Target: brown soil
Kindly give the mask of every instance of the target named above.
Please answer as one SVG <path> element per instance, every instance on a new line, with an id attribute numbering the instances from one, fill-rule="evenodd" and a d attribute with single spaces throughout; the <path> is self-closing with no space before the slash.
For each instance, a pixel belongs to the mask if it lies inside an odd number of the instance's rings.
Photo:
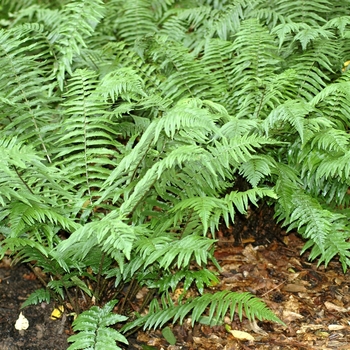
<path id="1" fill-rule="evenodd" d="M 128 338 L 130 345 L 124 349 L 151 350 L 157 349 L 178 350 L 207 350 L 227 350 L 246 349 L 275 350 L 350 349 L 350 328 L 349 324 L 350 308 L 350 272 L 343 274 L 339 261 L 332 261 L 327 268 L 307 261 L 307 253 L 300 258 L 300 251 L 304 242 L 294 233 L 287 235 L 274 221 L 272 209 L 263 207 L 258 210 L 254 209 L 246 216 L 238 216 L 233 227 L 218 232 L 219 240 L 215 255 L 221 265 L 220 282 L 213 290 L 249 291 L 264 301 L 287 326 L 266 322 L 249 323 L 245 318 L 240 322 L 236 316 L 232 322 L 227 318 L 224 324 L 212 328 L 198 324 L 192 329 L 189 325 L 190 320 L 185 320 L 184 325 L 169 325 L 177 341 L 175 345 L 170 345 L 159 331 L 139 332 Z M 67 337 L 72 333 L 69 321 L 66 317 L 51 321 L 50 316 L 54 306 L 43 303 L 20 310 L 20 306 L 30 293 L 41 286 L 29 269 L 24 265 L 11 267 L 4 259 L 0 265 L 0 350 L 15 350 L 19 349 L 32 350 L 60 350 L 68 348 Z M 14 326 L 21 310 L 29 322 L 29 329 L 17 332 Z M 225 329 L 225 323 L 233 330 L 240 330 L 253 337 L 252 341 L 240 340 Z"/>

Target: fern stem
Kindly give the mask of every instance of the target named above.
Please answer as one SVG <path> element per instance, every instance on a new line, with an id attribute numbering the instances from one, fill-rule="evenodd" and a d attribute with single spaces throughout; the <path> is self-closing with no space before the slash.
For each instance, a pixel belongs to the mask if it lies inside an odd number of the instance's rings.
<path id="1" fill-rule="evenodd" d="M 131 182 L 132 182 L 136 176 L 136 172 L 142 162 L 145 158 L 148 152 L 148 151 L 151 147 L 152 140 L 151 140 L 148 145 L 147 148 L 146 153 L 145 151 L 143 156 L 136 165 L 133 173 L 131 177 L 130 183 Z"/>
<path id="2" fill-rule="evenodd" d="M 137 207 L 146 196 L 151 190 L 153 186 L 157 181 L 157 179 L 155 179 L 150 185 L 148 189 L 142 196 L 135 204 L 132 209 L 130 209 L 128 213 L 125 214 L 131 216 Z"/>
<path id="3" fill-rule="evenodd" d="M 123 314 L 126 302 L 128 302 L 130 303 L 132 298 L 136 295 L 138 290 L 139 290 L 139 286 L 137 282 L 135 277 L 133 277 L 130 282 L 129 286 L 120 307 L 119 312 Z"/>
<path id="4" fill-rule="evenodd" d="M 17 175 L 21 181 L 29 191 L 33 196 L 34 194 L 34 192 L 32 190 L 24 180 L 18 171 L 16 166 L 14 164 L 13 166 L 15 171 Z"/>
<path id="5" fill-rule="evenodd" d="M 183 233 L 185 232 L 186 228 L 187 227 L 189 223 L 193 213 L 194 213 L 194 209 L 191 209 L 189 214 L 188 217 L 188 218 L 184 224 L 183 229 L 181 231 L 180 235 L 180 239 L 183 238 Z"/>
<path id="6" fill-rule="evenodd" d="M 138 312 L 140 315 L 144 310 L 148 305 L 153 298 L 155 294 L 156 290 L 154 289 L 150 290 L 149 290 Z M 135 333 L 140 329 L 141 329 L 143 325 L 140 325 L 126 332 L 125 335 L 127 338 L 131 335 Z"/>
<path id="7" fill-rule="evenodd" d="M 80 314 L 80 308 L 78 304 L 78 297 L 77 288 L 75 288 L 75 298 L 73 298 L 67 287 L 64 282 L 63 280 L 62 283 L 62 284 L 69 301 L 75 313 L 78 315 Z"/>
<path id="8" fill-rule="evenodd" d="M 97 280 L 95 292 L 95 297 L 98 302 L 100 298 L 100 295 L 102 292 L 101 284 L 102 272 L 104 261 L 107 253 L 103 252 L 99 266 L 99 269 L 97 275 Z"/>
<path id="9" fill-rule="evenodd" d="M 64 302 L 64 301 L 59 294 L 60 293 L 55 293 L 52 289 L 47 287 L 47 283 L 46 282 L 37 271 L 32 264 L 28 263 L 28 267 L 29 266 L 31 270 L 41 283 L 48 291 L 49 292 L 52 299 L 58 299 L 60 305 L 61 303 L 61 306 Z"/>
<path id="10" fill-rule="evenodd" d="M 45 287 L 47 287 L 47 283 L 45 281 L 35 269 L 32 264 L 28 263 L 28 267 L 29 266 L 31 270 L 38 279 L 42 284 Z"/>
<path id="11" fill-rule="evenodd" d="M 87 122 L 86 113 L 84 113 L 84 155 L 85 171 L 87 188 L 90 200 L 91 205 L 93 205 L 91 193 L 90 188 L 89 174 L 87 160 L 88 162 L 87 155 L 88 148 L 87 145 L 87 132 L 86 128 Z M 84 97 L 84 102 L 86 99 L 86 97 Z M 84 92 L 85 94 L 85 91 Z M 85 106 L 84 107 L 85 109 Z"/>
<path id="12" fill-rule="evenodd" d="M 260 113 L 262 106 L 266 93 L 266 87 L 265 85 L 264 91 L 261 97 L 260 101 L 256 114 L 256 118 L 259 118 Z"/>

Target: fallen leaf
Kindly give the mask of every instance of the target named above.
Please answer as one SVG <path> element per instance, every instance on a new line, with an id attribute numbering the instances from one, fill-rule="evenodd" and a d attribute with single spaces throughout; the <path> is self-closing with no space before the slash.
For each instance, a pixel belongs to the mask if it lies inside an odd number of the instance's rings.
<path id="1" fill-rule="evenodd" d="M 36 275 L 32 272 L 28 273 L 27 273 L 22 276 L 24 278 L 22 279 L 29 280 L 35 280 L 37 279 Z"/>
<path id="2" fill-rule="evenodd" d="M 61 305 L 59 306 L 52 311 L 50 318 L 52 320 L 56 320 L 60 318 L 61 318 L 62 315 L 64 311 L 64 307 L 65 306 Z"/>
<path id="3" fill-rule="evenodd" d="M 15 323 L 15 329 L 20 331 L 28 329 L 29 325 L 29 322 L 27 318 L 21 313 L 20 312 L 19 316 Z"/>
<path id="4" fill-rule="evenodd" d="M 237 330 L 229 330 L 231 331 L 227 331 L 232 334 L 234 338 L 241 340 L 255 341 L 253 340 L 255 340 L 253 336 L 250 334 L 246 332 Z"/>

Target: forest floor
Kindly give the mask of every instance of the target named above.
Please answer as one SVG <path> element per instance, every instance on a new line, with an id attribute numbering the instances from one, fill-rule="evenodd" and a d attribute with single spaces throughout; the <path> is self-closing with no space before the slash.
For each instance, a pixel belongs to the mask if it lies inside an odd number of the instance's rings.
<path id="1" fill-rule="evenodd" d="M 218 232 L 218 241 L 215 255 L 222 269 L 220 273 L 220 282 L 212 291 L 226 290 L 251 293 L 260 298 L 287 326 L 269 322 L 250 323 L 245 317 L 241 323 L 237 316 L 231 321 L 227 318 L 224 324 L 214 327 L 198 324 L 191 328 L 187 319 L 183 325 L 169 325 L 176 340 L 176 345 L 170 345 L 160 331 L 140 331 L 129 337 L 129 345 L 123 349 L 140 350 L 152 350 L 156 349 L 173 350 L 236 350 L 240 349 L 275 350 L 350 349 L 350 271 L 344 274 L 338 261 L 331 261 L 327 268 L 322 265 L 317 268 L 317 262 L 309 262 L 306 254 L 299 256 L 304 243 L 296 233 L 288 234 L 275 223 L 271 209 L 267 207 L 252 210 L 247 217 L 239 216 L 233 227 Z M 64 316 L 58 320 L 49 318 L 54 306 L 43 303 L 20 310 L 20 306 L 29 294 L 41 286 L 33 273 L 24 265 L 12 266 L 10 259 L 4 259 L 0 264 L 0 350 L 62 350 L 68 348 L 67 337 L 72 334 L 69 317 Z M 21 311 L 29 321 L 29 329 L 20 331 L 16 330 L 14 325 Z M 224 328 L 227 323 L 231 329 L 243 331 L 243 337 L 252 338 L 247 340 L 236 338 Z"/>

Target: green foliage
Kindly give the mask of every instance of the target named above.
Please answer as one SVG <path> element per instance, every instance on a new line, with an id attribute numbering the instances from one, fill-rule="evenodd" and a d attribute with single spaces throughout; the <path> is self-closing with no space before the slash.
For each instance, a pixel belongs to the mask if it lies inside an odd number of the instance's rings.
<path id="1" fill-rule="evenodd" d="M 101 349 L 115 350 L 122 349 L 115 343 L 118 342 L 128 344 L 127 339 L 118 331 L 109 327 L 118 323 L 125 321 L 127 317 L 116 314 L 112 312 L 114 305 L 118 302 L 115 300 L 111 300 L 102 308 L 95 306 L 91 307 L 88 311 L 81 313 L 73 323 L 73 331 L 80 331 L 79 333 L 70 337 L 68 341 L 74 343 L 68 347 L 68 350 L 84 349 L 88 349 L 103 350 Z"/>
<path id="2" fill-rule="evenodd" d="M 229 0 L 213 1 L 136 0 L 14 1 L 2 0 L 0 18 L 0 153 L 0 231 L 1 237 L 0 258 L 9 251 L 23 261 L 39 266 L 48 277 L 42 280 L 46 289 L 34 293 L 24 305 L 50 299 L 68 305 L 77 314 L 97 304 L 77 319 L 72 348 L 116 348 L 115 341 L 123 341 L 122 335 L 107 326 L 127 320 L 121 316 L 112 316 L 113 306 L 131 318 L 122 331 L 138 326 L 155 327 L 182 320 L 189 314 L 196 323 L 203 313 L 210 325 L 226 315 L 279 321 L 260 301 L 247 294 L 231 293 L 205 294 L 205 288 L 218 282 L 216 273 L 207 268 L 209 264 L 219 267 L 214 257 L 215 233 L 221 223 L 234 224 L 236 212 L 245 214 L 249 205 L 259 205 L 263 200 L 275 206 L 276 218 L 289 229 L 296 229 L 306 241 L 302 252 L 310 251 L 309 257 L 327 265 L 333 259 L 339 259 L 344 271 L 350 266 L 349 242 L 350 166 L 349 146 L 350 110 L 349 105 L 350 1 Z M 196 288 L 200 296 L 173 305 L 169 295 L 179 287 Z M 131 301 L 142 287 L 147 290 L 143 307 L 138 313 L 127 310 L 127 299 Z M 248 188 L 239 188 L 237 178 L 243 178 Z M 119 302 L 109 302 L 111 289 Z M 149 313 L 139 317 L 149 303 Z M 76 297 L 78 289 L 85 302 Z M 152 297 L 158 293 L 161 302 Z"/>
<path id="3" fill-rule="evenodd" d="M 214 294 L 204 294 L 200 296 L 175 305 L 169 298 L 162 298 L 162 306 L 159 306 L 158 302 L 151 302 L 149 312 L 146 317 L 140 318 L 135 321 L 130 323 L 124 327 L 125 331 L 134 327 L 142 325 L 144 329 L 161 327 L 171 320 L 182 323 L 185 317 L 190 313 L 192 321 L 192 326 L 199 321 L 205 311 L 208 308 L 209 319 L 213 321 L 213 326 L 217 320 L 222 319 L 228 312 L 232 320 L 236 311 L 241 321 L 244 313 L 247 318 L 251 320 L 256 319 L 263 319 L 281 323 L 274 313 L 269 310 L 259 299 L 254 297 L 249 293 L 239 293 L 228 291 L 222 291 Z"/>
<path id="4" fill-rule="evenodd" d="M 51 298 L 49 290 L 45 289 L 41 288 L 43 289 L 39 289 L 33 292 L 22 305 L 21 308 L 23 308 L 30 305 L 37 304 L 43 302 L 50 303 Z"/>

